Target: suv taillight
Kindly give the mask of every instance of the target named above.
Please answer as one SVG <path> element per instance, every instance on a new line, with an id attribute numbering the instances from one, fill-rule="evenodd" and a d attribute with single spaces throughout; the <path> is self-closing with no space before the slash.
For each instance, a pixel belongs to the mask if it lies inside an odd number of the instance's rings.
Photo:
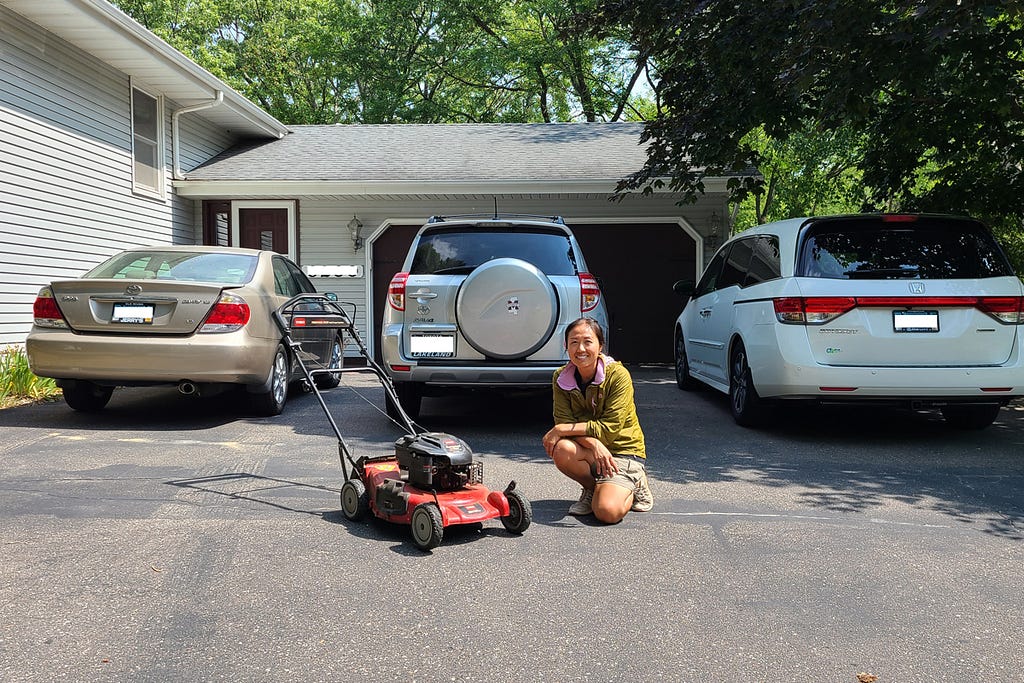
<path id="1" fill-rule="evenodd" d="M 597 307 L 600 301 L 601 294 L 597 279 L 590 273 L 581 272 L 578 276 L 579 277 L 581 296 L 581 312 L 585 312 L 590 311 Z"/>
<path id="2" fill-rule="evenodd" d="M 787 297 L 772 299 L 777 319 L 782 323 L 816 325 L 824 324 L 857 307 L 918 309 L 946 307 L 975 308 L 1004 324 L 1024 324 L 1024 296 L 993 296 L 987 297 L 957 296 L 935 297 Z"/>
<path id="3" fill-rule="evenodd" d="M 42 327 L 66 329 L 68 326 L 53 296 L 52 291 L 49 287 L 44 287 L 38 292 L 37 297 L 33 305 L 34 323 L 37 326 Z"/>
<path id="4" fill-rule="evenodd" d="M 405 296 L 406 284 L 409 276 L 409 272 L 400 272 L 395 274 L 390 283 L 388 289 L 388 301 L 390 306 L 397 311 L 404 311 L 405 307 Z"/>
<path id="5" fill-rule="evenodd" d="M 250 308 L 241 297 L 231 294 L 223 294 L 211 310 L 200 329 L 199 333 L 222 333 L 235 331 L 243 327 L 250 320 Z"/>

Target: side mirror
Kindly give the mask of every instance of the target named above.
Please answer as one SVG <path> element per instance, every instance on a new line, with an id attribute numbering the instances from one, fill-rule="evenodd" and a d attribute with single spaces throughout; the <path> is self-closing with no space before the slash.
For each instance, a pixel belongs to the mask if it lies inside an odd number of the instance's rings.
<path id="1" fill-rule="evenodd" d="M 692 280 L 679 280 L 673 284 L 672 288 L 675 293 L 683 298 L 687 298 L 691 297 L 695 289 L 695 282 Z"/>
<path id="2" fill-rule="evenodd" d="M 338 302 L 338 297 L 336 293 L 332 292 L 327 292 L 322 295 L 329 301 L 334 302 Z"/>

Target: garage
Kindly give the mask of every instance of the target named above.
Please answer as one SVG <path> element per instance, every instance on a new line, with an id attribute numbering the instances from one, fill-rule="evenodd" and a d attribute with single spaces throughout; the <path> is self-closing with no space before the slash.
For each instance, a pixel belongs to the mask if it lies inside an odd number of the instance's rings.
<path id="1" fill-rule="evenodd" d="M 672 284 L 680 279 L 693 279 L 697 265 L 696 241 L 678 222 L 602 223 L 574 223 L 568 221 L 576 236 L 592 273 L 599 278 L 610 316 L 610 353 L 618 359 L 630 363 L 672 363 L 672 325 L 684 303 L 672 290 Z M 420 225 L 390 225 L 372 244 L 373 298 L 373 319 L 377 322 L 386 302 L 387 288 L 392 276 L 399 271 L 413 237 Z M 374 349 L 379 349 L 379 324 L 374 324 Z"/>

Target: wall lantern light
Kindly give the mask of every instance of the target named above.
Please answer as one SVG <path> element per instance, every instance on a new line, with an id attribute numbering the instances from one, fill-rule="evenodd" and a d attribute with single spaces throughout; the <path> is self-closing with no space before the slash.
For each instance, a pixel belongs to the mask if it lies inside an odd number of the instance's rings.
<path id="1" fill-rule="evenodd" d="M 721 243 L 721 237 L 722 219 L 716 210 L 712 214 L 709 220 L 710 231 L 707 242 L 709 247 L 716 250 Z"/>
<path id="2" fill-rule="evenodd" d="M 354 251 L 358 251 L 363 245 L 363 240 L 361 233 L 363 226 L 362 222 L 353 214 L 353 218 L 348 222 L 347 227 L 351 234 L 351 238 L 353 242 Z"/>

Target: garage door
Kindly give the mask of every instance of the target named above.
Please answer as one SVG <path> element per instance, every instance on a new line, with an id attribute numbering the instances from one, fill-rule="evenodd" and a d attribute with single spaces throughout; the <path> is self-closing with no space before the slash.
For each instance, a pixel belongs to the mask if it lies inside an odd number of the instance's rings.
<path id="1" fill-rule="evenodd" d="M 592 273 L 599 278 L 609 311 L 610 325 L 611 354 L 619 360 L 635 363 L 669 363 L 673 361 L 672 334 L 673 324 L 685 302 L 671 290 L 677 279 L 695 279 L 696 250 L 695 241 L 677 224 L 620 224 L 584 225 L 573 223 L 572 227 Z"/>

